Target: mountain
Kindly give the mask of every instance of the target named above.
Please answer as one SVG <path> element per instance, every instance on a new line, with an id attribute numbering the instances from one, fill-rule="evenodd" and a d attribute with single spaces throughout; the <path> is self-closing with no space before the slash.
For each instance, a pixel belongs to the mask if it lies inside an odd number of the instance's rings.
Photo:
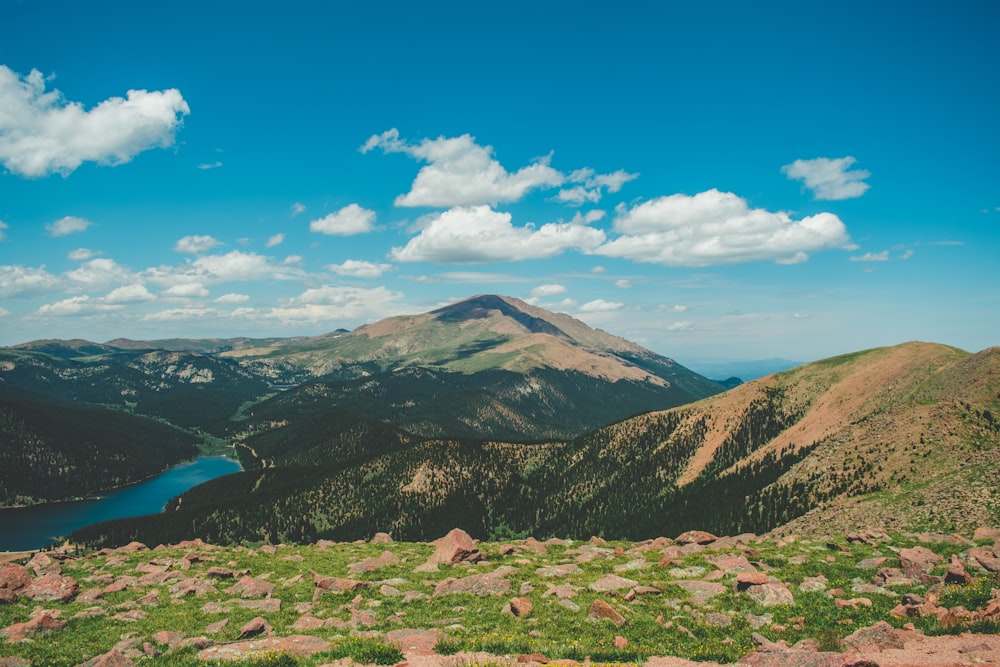
<path id="1" fill-rule="evenodd" d="M 219 541 L 311 541 L 321 538 L 349 540 L 385 530 L 402 539 L 428 539 L 457 524 L 482 537 L 513 535 L 646 538 L 696 528 L 722 534 L 781 529 L 815 533 L 861 526 L 950 531 L 998 523 L 1000 513 L 1000 347 L 972 354 L 940 344 L 908 343 L 819 361 L 742 385 L 726 393 L 667 410 L 632 417 L 568 440 L 520 443 L 449 437 L 422 438 L 361 415 L 343 412 L 315 413 L 308 446 L 288 449 L 281 433 L 289 424 L 275 423 L 244 438 L 247 472 L 211 482 L 182 496 L 165 515 L 92 527 L 76 537 L 98 543 L 157 542 L 199 536 Z"/>
<path id="2" fill-rule="evenodd" d="M 69 414 L 67 405 L 86 409 L 95 426 L 121 421 L 120 413 L 150 418 L 181 429 L 198 441 L 247 444 L 235 450 L 248 465 L 260 467 L 262 461 L 312 461 L 323 466 L 357 458 L 338 423 L 365 423 L 364 434 L 400 433 L 400 441 L 411 442 L 430 437 L 508 440 L 518 442 L 565 439 L 636 414 L 683 404 L 721 391 L 725 388 L 633 343 L 515 299 L 486 294 L 420 315 L 387 319 L 351 332 L 340 330 L 312 338 L 115 340 L 103 344 L 80 340 L 43 340 L 0 349 L 0 391 L 13 399 L 26 399 L 39 408 L 11 407 L 26 424 L 42 409 Z M 145 462 L 127 463 L 142 452 L 115 454 L 125 461 L 114 464 L 95 454 L 95 467 L 87 473 L 96 479 L 121 479 L 121 469 L 131 470 L 133 480 L 151 473 Z M 26 453 L 9 474 L 24 472 L 37 481 L 45 477 L 44 465 L 29 462 L 32 438 L 0 444 Z M 46 447 L 67 456 L 80 448 L 72 428 L 60 427 L 48 435 Z M 148 428 L 147 446 L 181 455 L 168 445 L 174 432 Z M 50 479 L 63 479 L 62 472 L 78 468 L 51 464 Z M 372 442 L 366 452 L 382 451 Z"/>

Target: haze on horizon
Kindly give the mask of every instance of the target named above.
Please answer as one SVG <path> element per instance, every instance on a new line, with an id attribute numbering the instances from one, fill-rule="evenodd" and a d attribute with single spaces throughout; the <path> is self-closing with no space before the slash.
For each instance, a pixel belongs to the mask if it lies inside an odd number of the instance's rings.
<path id="1" fill-rule="evenodd" d="M 900 8 L 848 2 L 831 9 L 779 1 L 762 8 L 741 3 L 515 3 L 479 7 L 450 2 L 408 6 L 381 2 L 358 7 L 293 3 L 273 8 L 234 2 L 176 2 L 169 11 L 129 2 L 0 1 L 0 346 L 42 338 L 144 338 L 314 335 L 395 315 L 418 313 L 479 293 L 504 294 L 559 311 L 678 359 L 812 359 L 910 340 L 934 341 L 974 351 L 1000 343 L 1000 132 L 997 128 L 1000 5 L 926 2 Z"/>

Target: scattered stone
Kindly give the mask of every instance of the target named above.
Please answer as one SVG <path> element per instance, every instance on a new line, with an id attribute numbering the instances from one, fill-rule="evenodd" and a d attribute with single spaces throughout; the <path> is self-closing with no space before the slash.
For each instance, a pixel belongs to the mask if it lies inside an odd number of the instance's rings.
<path id="1" fill-rule="evenodd" d="M 79 592 L 79 587 L 77 583 L 72 577 L 63 576 L 55 572 L 51 572 L 31 581 L 29 585 L 22 589 L 21 594 L 33 600 L 43 602 L 70 602 Z"/>
<path id="2" fill-rule="evenodd" d="M 349 574 L 353 575 L 357 575 L 361 573 L 367 573 L 376 571 L 384 567 L 400 563 L 398 556 L 389 551 L 384 551 L 379 558 L 372 557 L 366 558 L 359 562 L 351 563 L 348 567 Z"/>
<path id="3" fill-rule="evenodd" d="M 953 554 L 944 579 L 945 583 L 958 584 L 967 584 L 971 581 L 971 577 L 957 556 Z"/>
<path id="4" fill-rule="evenodd" d="M 117 650 L 113 649 L 108 652 L 81 663 L 76 667 L 135 667 L 135 663 Z"/>
<path id="5" fill-rule="evenodd" d="M 44 613 L 34 617 L 28 621 L 21 623 L 15 623 L 0 630 L 0 637 L 5 637 L 8 644 L 21 641 L 29 637 L 37 635 L 42 633 L 60 629 L 65 627 L 66 623 L 58 620 L 49 613 Z"/>
<path id="6" fill-rule="evenodd" d="M 560 599 L 567 599 L 576 597 L 578 592 L 582 588 L 577 586 L 569 584 L 564 584 L 556 586 L 551 586 L 542 596 L 554 596 Z"/>
<path id="7" fill-rule="evenodd" d="M 587 621 L 594 621 L 609 620 L 619 627 L 625 624 L 626 620 L 622 615 L 607 603 L 602 600 L 595 600 L 588 609 Z"/>
<path id="8" fill-rule="evenodd" d="M 516 657 L 516 662 L 520 664 L 528 664 L 532 663 L 539 664 L 548 664 L 549 662 L 548 658 L 542 654 L 534 653 L 529 654 L 521 654 Z"/>
<path id="9" fill-rule="evenodd" d="M 682 545 L 694 544 L 703 545 L 708 545 L 720 539 L 712 534 L 705 531 L 697 530 L 691 530 L 683 533 L 674 539 L 675 543 Z"/>
<path id="10" fill-rule="evenodd" d="M 370 541 L 371 544 L 390 544 L 394 542 L 394 541 L 390 534 L 383 532 L 377 532 Z"/>
<path id="11" fill-rule="evenodd" d="M 728 574 L 739 574 L 745 572 L 754 572 L 756 569 L 745 556 L 722 555 L 709 559 L 718 569 Z"/>
<path id="12" fill-rule="evenodd" d="M 436 571 L 438 564 L 452 565 L 462 562 L 476 562 L 482 560 L 482 555 L 479 551 L 478 547 L 470 535 L 461 529 L 455 528 L 446 535 L 432 543 L 435 547 L 435 551 L 429 559 L 423 565 L 416 567 L 417 572 Z"/>
<path id="13" fill-rule="evenodd" d="M 794 598 L 790 590 L 783 583 L 768 583 L 750 586 L 745 592 L 760 605 L 766 607 L 794 604 Z"/>
<path id="14" fill-rule="evenodd" d="M 146 619 L 149 614 L 143 610 L 137 609 L 119 613 L 112 616 L 111 619 L 129 622 L 137 622 Z"/>
<path id="15" fill-rule="evenodd" d="M 496 572 L 479 574 L 461 578 L 448 578 L 436 584 L 433 596 L 438 596 L 455 593 L 469 593 L 477 595 L 494 594 L 504 594 L 510 591 L 511 583 Z"/>
<path id="16" fill-rule="evenodd" d="M 544 577 L 562 577 L 580 573 L 583 571 L 579 566 L 573 563 L 566 564 L 547 566 L 536 569 L 536 573 Z"/>
<path id="17" fill-rule="evenodd" d="M 31 584 L 32 580 L 31 574 L 27 568 L 18 564 L 11 563 L 0 568 L 0 603 L 15 601 L 20 594 Z"/>
<path id="18" fill-rule="evenodd" d="M 232 595 L 240 595 L 243 599 L 260 598 L 266 598 L 271 597 L 275 589 L 275 584 L 256 578 L 247 576 L 243 576 L 236 584 L 226 590 L 226 592 Z"/>
<path id="19" fill-rule="evenodd" d="M 705 624 L 714 627 L 729 627 L 732 623 L 732 618 L 726 614 L 718 612 L 712 612 L 705 615 L 704 620 Z"/>
<path id="20" fill-rule="evenodd" d="M 316 587 L 316 594 L 327 592 L 339 593 L 352 592 L 368 588 L 369 586 L 368 582 L 320 575 L 314 572 L 313 575 L 313 581 Z"/>
<path id="21" fill-rule="evenodd" d="M 995 545 L 993 548 L 987 547 L 978 547 L 969 550 L 969 554 L 985 570 L 996 573 L 1000 571 L 1000 557 L 997 556 L 1000 551 Z"/>
<path id="22" fill-rule="evenodd" d="M 740 572 L 737 576 L 734 585 L 735 590 L 738 592 L 744 591 L 751 587 L 767 584 L 770 580 L 768 575 L 755 570 Z"/>
<path id="23" fill-rule="evenodd" d="M 267 634 L 269 635 L 273 633 L 273 627 L 260 617 L 256 617 L 241 627 L 237 640 L 242 640 L 257 636 L 261 634 Z"/>
<path id="24" fill-rule="evenodd" d="M 974 541 L 990 540 L 993 541 L 1000 540 L 1000 527 L 987 527 L 983 526 L 976 529 L 973 536 Z"/>
<path id="25" fill-rule="evenodd" d="M 911 578 L 922 580 L 933 568 L 938 563 L 942 561 L 942 557 L 927 548 L 921 546 L 917 546 L 912 548 L 906 548 L 900 549 L 899 554 L 901 569 L 904 575 Z"/>
<path id="26" fill-rule="evenodd" d="M 590 584 L 588 588 L 594 591 L 601 592 L 608 592 L 634 588 L 639 585 L 639 582 L 629 579 L 624 578 L 614 574 L 610 574 Z"/>
<path id="27" fill-rule="evenodd" d="M 445 633 L 438 629 L 398 629 L 387 632 L 383 636 L 384 640 L 403 651 L 413 650 L 424 651 L 432 651 L 437 642 L 445 638 Z"/>
<path id="28" fill-rule="evenodd" d="M 868 646 L 874 647 L 880 650 L 889 649 L 902 649 L 905 641 L 899 636 L 900 631 L 896 630 L 884 621 L 879 621 L 868 627 L 860 628 L 844 639 L 844 644 L 849 647 L 858 649 Z"/>
<path id="29" fill-rule="evenodd" d="M 692 603 L 699 606 L 704 604 L 710 599 L 726 592 L 727 588 L 722 584 L 714 582 L 708 582 L 696 580 L 680 580 L 671 582 L 671 583 L 680 587 L 686 591 L 692 598 Z"/>
<path id="30" fill-rule="evenodd" d="M 205 648 L 198 653 L 198 659 L 205 661 L 216 661 L 241 662 L 258 653 L 268 652 L 273 654 L 286 653 L 301 657 L 309 657 L 315 654 L 331 650 L 332 644 L 328 641 L 318 637 L 306 635 L 292 635 L 285 637 L 273 637 L 218 645 Z"/>
<path id="31" fill-rule="evenodd" d="M 533 604 L 528 598 L 522 597 L 516 597 L 509 601 L 507 609 L 516 617 L 522 618 L 530 615 L 533 608 Z"/>
<path id="32" fill-rule="evenodd" d="M 815 577 L 805 577 L 798 587 L 802 592 L 820 592 L 826 590 L 828 579 L 822 574 Z"/>
<path id="33" fill-rule="evenodd" d="M 613 646 L 618 649 L 623 649 L 627 647 L 629 643 L 627 639 L 621 636 L 616 635 L 613 640 Z"/>
<path id="34" fill-rule="evenodd" d="M 706 568 L 699 566 L 692 566 L 684 568 L 672 568 L 667 572 L 672 578 L 679 579 L 694 579 L 703 577 L 706 572 Z"/>

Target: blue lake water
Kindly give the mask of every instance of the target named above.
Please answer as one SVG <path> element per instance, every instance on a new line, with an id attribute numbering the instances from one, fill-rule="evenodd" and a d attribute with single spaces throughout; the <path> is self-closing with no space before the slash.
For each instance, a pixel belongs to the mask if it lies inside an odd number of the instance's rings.
<path id="1" fill-rule="evenodd" d="M 114 519 L 162 512 L 168 500 L 206 481 L 241 470 L 240 463 L 225 457 L 198 457 L 193 461 L 174 466 L 156 477 L 130 487 L 107 492 L 95 499 L 54 503 L 18 508 L 0 509 L 0 551 L 17 551 L 38 549 L 83 526 Z"/>

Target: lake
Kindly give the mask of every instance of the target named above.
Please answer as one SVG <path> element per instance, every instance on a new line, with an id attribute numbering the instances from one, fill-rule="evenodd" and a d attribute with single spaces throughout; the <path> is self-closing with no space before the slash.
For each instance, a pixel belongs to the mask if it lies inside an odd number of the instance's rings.
<path id="1" fill-rule="evenodd" d="M 53 542 L 55 538 L 67 535 L 78 528 L 103 521 L 162 512 L 170 499 L 206 481 L 241 470 L 239 462 L 221 456 L 203 457 L 174 466 L 156 477 L 132 486 L 107 492 L 94 499 L 53 503 L 18 508 L 0 509 L 0 551 L 18 551 L 38 549 Z"/>

